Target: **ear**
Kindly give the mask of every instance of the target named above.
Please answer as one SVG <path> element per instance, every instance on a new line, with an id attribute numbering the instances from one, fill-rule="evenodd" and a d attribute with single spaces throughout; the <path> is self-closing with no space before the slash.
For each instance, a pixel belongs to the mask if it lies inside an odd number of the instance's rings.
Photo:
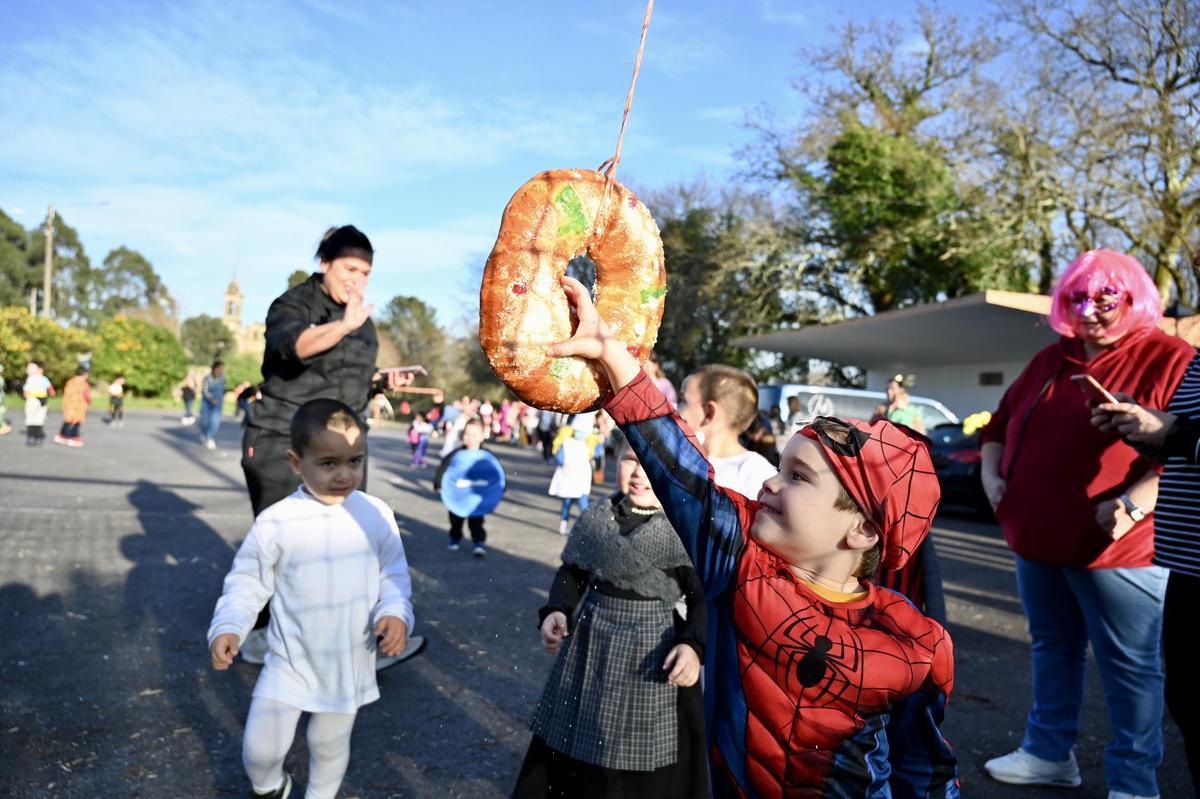
<path id="1" fill-rule="evenodd" d="M 287 451 L 287 458 L 294 474 L 298 475 L 302 475 L 300 464 L 300 456 L 293 450 L 289 448 Z"/>
<path id="2" fill-rule="evenodd" d="M 702 426 L 707 426 L 713 423 L 718 413 L 719 407 L 714 401 L 709 401 L 704 404 L 704 418 Z"/>
<path id="3" fill-rule="evenodd" d="M 874 527 L 868 523 L 867 519 L 860 513 L 848 531 L 845 538 L 847 547 L 853 550 L 866 551 L 874 547 L 879 541 L 879 536 Z"/>
<path id="4" fill-rule="evenodd" d="M 319 263 L 319 268 L 322 273 L 328 273 L 331 265 L 329 261 L 321 260 Z"/>

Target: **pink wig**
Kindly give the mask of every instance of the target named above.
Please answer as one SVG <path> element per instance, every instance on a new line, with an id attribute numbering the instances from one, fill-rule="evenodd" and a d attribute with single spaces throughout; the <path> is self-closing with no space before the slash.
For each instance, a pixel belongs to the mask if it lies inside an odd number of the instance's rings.
<path id="1" fill-rule="evenodd" d="M 1107 288 L 1113 288 L 1123 293 L 1123 299 L 1116 321 L 1107 328 L 1115 338 L 1133 331 L 1155 327 L 1162 318 L 1161 298 L 1156 286 L 1143 266 L 1133 257 L 1109 249 L 1097 249 L 1083 253 L 1072 262 L 1060 279 L 1053 296 L 1050 323 L 1055 331 L 1068 338 L 1075 337 L 1075 325 L 1079 317 L 1075 306 L 1069 299 L 1074 295 L 1082 293 L 1093 296 Z"/>

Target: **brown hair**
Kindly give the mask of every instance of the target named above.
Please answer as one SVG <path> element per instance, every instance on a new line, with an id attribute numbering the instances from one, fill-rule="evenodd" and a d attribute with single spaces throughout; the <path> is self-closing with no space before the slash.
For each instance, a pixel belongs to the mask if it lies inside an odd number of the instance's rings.
<path id="1" fill-rule="evenodd" d="M 316 434 L 322 430 L 332 430 L 338 432 L 346 432 L 356 427 L 363 435 L 367 430 L 356 413 L 346 404 L 330 398 L 319 398 L 305 403 L 293 415 L 290 426 L 290 437 L 291 449 L 298 455 L 302 456 Z"/>
<path id="2" fill-rule="evenodd" d="M 726 365 L 706 365 L 691 375 L 687 379 L 695 382 L 701 401 L 705 403 L 712 402 L 723 408 L 729 417 L 731 425 L 738 434 L 746 430 L 754 420 L 757 413 L 758 399 L 756 383 L 746 372 Z"/>
<path id="3" fill-rule="evenodd" d="M 878 571 L 882 556 L 882 540 L 880 540 L 871 548 L 863 553 L 859 568 L 856 574 L 857 577 L 867 579 L 874 579 Z"/>

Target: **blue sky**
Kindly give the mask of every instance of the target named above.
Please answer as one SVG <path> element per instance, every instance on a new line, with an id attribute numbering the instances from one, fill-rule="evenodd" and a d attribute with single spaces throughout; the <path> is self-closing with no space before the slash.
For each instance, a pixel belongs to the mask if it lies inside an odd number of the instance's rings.
<path id="1" fill-rule="evenodd" d="M 438 309 L 439 320 L 452 329 L 470 305 L 470 267 L 490 251 L 505 203 L 519 184 L 545 168 L 598 166 L 613 151 L 640 31 L 643 0 L 445 2 L 109 2 L 0 0 L 0 207 L 28 228 L 37 225 L 51 201 L 78 231 L 94 263 L 122 243 L 147 255 L 180 303 L 182 315 L 219 314 L 224 288 L 235 273 L 246 294 L 246 321 L 260 320 L 293 269 L 309 269 L 318 237 L 329 225 L 354 223 L 369 235 L 378 250 L 368 298 L 379 307 L 396 294 L 416 295 Z M 803 113 L 791 84 L 803 75 L 799 49 L 823 44 L 847 18 L 842 4 L 793 0 L 657 0 L 618 177 L 635 188 L 653 189 L 705 175 L 717 183 L 738 169 L 733 153 L 753 137 L 743 124 L 748 110 L 765 105 L 788 117 Z M 906 18 L 912 3 L 863 0 L 852 7 L 857 22 L 876 14 Z M 976 4 L 945 2 L 945 10 L 972 16 Z"/>

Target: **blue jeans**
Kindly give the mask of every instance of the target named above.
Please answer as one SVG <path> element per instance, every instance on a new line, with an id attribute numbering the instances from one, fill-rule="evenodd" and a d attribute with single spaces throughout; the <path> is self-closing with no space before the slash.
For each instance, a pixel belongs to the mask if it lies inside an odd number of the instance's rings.
<path id="1" fill-rule="evenodd" d="M 570 510 L 573 503 L 578 503 L 581 513 L 589 507 L 589 496 L 585 495 L 578 498 L 563 498 L 562 505 L 561 517 L 563 521 L 568 521 L 570 517 Z"/>
<path id="2" fill-rule="evenodd" d="M 1145 796 L 1159 795 L 1155 771 L 1163 756 L 1162 722 L 1164 689 L 1160 653 L 1160 641 L 1167 571 L 1159 567 L 1095 569 L 1044 565 L 1016 557 L 1016 575 L 1032 639 L 1033 705 L 1028 715 L 1022 748 L 1040 758 L 1055 761 L 1067 760 L 1077 738 L 1084 687 L 1087 646 L 1090 641 L 1102 680 L 1113 737 L 1105 748 L 1105 770 L 1109 789 Z"/>
<path id="3" fill-rule="evenodd" d="M 200 407 L 200 422 L 201 434 L 204 439 L 215 439 L 221 423 L 221 409 L 219 405 L 212 404 L 202 399 Z"/>

